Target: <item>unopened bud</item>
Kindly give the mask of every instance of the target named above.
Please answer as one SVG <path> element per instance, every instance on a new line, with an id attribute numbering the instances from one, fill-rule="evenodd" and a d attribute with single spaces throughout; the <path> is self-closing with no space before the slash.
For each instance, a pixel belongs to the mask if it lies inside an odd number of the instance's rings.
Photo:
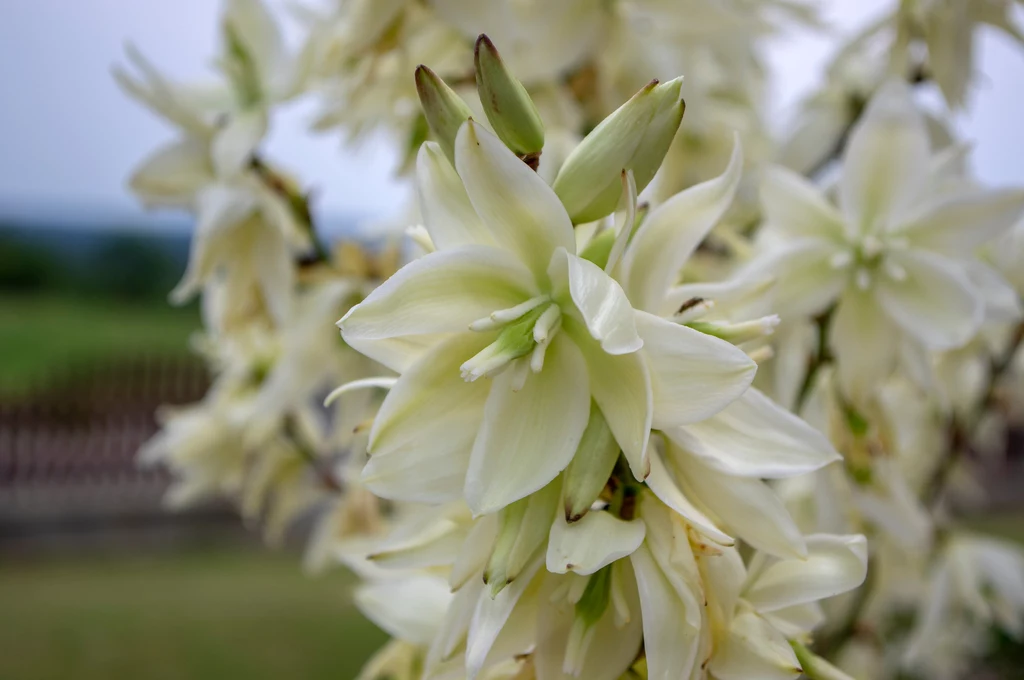
<path id="1" fill-rule="evenodd" d="M 494 45 L 486 35 L 480 35 L 475 46 L 476 83 L 480 100 L 487 118 L 498 137 L 514 152 L 535 167 L 544 143 L 544 128 L 539 112 L 524 86 L 509 72 Z"/>
<path id="2" fill-rule="evenodd" d="M 565 473 L 564 507 L 566 521 L 570 523 L 580 520 L 591 508 L 610 478 L 620 449 L 599 407 L 592 400 L 589 420 L 573 458 Z"/>
<path id="3" fill-rule="evenodd" d="M 650 181 L 659 166 L 681 120 L 682 106 L 679 100 L 681 78 L 660 85 L 654 80 L 600 123 L 567 158 L 552 186 L 575 224 L 597 220 L 615 210 L 621 191 L 621 174 L 623 170 L 634 169 L 637 192 L 642 191 Z M 638 173 L 637 162 L 641 164 Z"/>
<path id="4" fill-rule="evenodd" d="M 500 528 L 491 557 L 484 572 L 484 581 L 490 588 L 491 598 L 496 597 L 505 587 L 519 576 L 544 543 L 548 536 L 560 489 L 556 481 L 542 489 L 502 509 L 499 515 Z"/>
<path id="5" fill-rule="evenodd" d="M 438 143 L 450 161 L 454 164 L 454 145 L 458 131 L 462 124 L 472 116 L 472 112 L 464 101 L 438 76 L 424 65 L 419 65 L 415 72 L 416 87 L 426 120 Z"/>

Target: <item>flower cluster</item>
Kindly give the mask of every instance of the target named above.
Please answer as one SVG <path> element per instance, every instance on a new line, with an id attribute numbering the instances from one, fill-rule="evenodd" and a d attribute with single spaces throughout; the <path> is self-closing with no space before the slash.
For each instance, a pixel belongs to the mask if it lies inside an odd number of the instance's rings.
<path id="1" fill-rule="evenodd" d="M 983 503 L 977 466 L 1024 413 L 1020 250 L 1024 240 L 1024 190 L 979 187 L 943 114 L 925 113 L 915 89 L 936 84 L 950 107 L 962 106 L 971 73 L 970 46 L 977 24 L 996 25 L 1016 35 L 1008 1 L 906 1 L 840 50 L 822 90 L 811 97 L 787 140 L 775 145 L 762 120 L 761 40 L 787 27 L 817 25 L 813 11 L 793 0 L 458 1 L 348 0 L 331 11 L 295 6 L 308 34 L 301 49 L 291 50 L 260 0 L 226 1 L 217 82 L 203 87 L 173 82 L 131 50 L 139 75 L 114 71 L 124 90 L 174 125 L 178 139 L 143 162 L 130 185 L 147 205 L 188 209 L 197 222 L 189 264 L 173 301 L 201 297 L 205 329 L 195 346 L 209 361 L 214 384 L 202 402 L 161 413 L 164 427 L 141 454 L 174 470 L 173 506 L 226 494 L 275 540 L 300 517 L 317 514 L 307 558 L 313 568 L 342 562 L 361 579 L 354 600 L 393 640 L 367 664 L 363 679 L 687 679 L 951 677 L 983 654 L 991 628 L 1018 636 L 1024 628 L 1024 550 L 964 527 L 961 510 Z M 408 236 L 423 254 L 410 260 L 392 245 L 322 244 L 307 194 L 259 149 L 276 107 L 307 93 L 323 102 L 318 128 L 340 128 L 352 139 L 382 127 L 400 141 L 417 202 Z"/>

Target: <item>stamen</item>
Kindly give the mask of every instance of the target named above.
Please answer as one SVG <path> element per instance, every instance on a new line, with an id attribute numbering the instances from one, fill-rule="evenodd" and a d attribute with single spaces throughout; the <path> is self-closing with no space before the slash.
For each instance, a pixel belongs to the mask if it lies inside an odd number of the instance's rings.
<path id="1" fill-rule="evenodd" d="M 578 616 L 574 621 L 568 638 L 562 671 L 573 677 L 579 677 L 587 656 L 587 652 L 592 641 L 596 630 L 596 626 L 587 624 Z"/>
<path id="2" fill-rule="evenodd" d="M 865 257 L 870 259 L 876 256 L 882 252 L 884 248 L 884 245 L 880 239 L 873 235 L 867 235 L 862 242 L 862 251 Z"/>
<path id="3" fill-rule="evenodd" d="M 509 357 L 507 352 L 496 342 L 487 346 L 476 355 L 464 363 L 460 368 L 462 378 L 468 382 L 472 382 L 482 377 L 492 377 L 505 368 L 513 357 Z"/>
<path id="4" fill-rule="evenodd" d="M 888 258 L 883 263 L 884 270 L 893 281 L 901 282 L 907 279 L 907 273 L 904 267 Z"/>
<path id="5" fill-rule="evenodd" d="M 493 312 L 489 317 L 498 322 L 507 323 L 515 320 L 542 304 L 550 300 L 549 296 L 545 295 L 541 295 L 530 299 L 513 307 Z"/>
<path id="6" fill-rule="evenodd" d="M 548 296 L 537 296 L 515 306 L 493 312 L 488 316 L 472 322 L 469 326 L 469 330 L 478 332 L 495 330 L 523 316 L 550 299 Z"/>
<path id="7" fill-rule="evenodd" d="M 530 368 L 535 373 L 540 373 L 543 368 L 545 357 L 546 349 L 549 343 L 538 343 L 533 350 L 530 361 Z"/>
<path id="8" fill-rule="evenodd" d="M 834 254 L 829 261 L 830 266 L 834 269 L 844 269 L 850 265 L 853 261 L 853 254 L 849 251 L 842 251 Z"/>
<path id="9" fill-rule="evenodd" d="M 533 336 L 536 343 L 547 343 L 553 337 L 553 333 L 556 329 L 556 324 L 559 324 L 561 315 L 559 305 L 553 304 L 546 308 L 543 312 L 533 328 Z"/>
<path id="10" fill-rule="evenodd" d="M 714 300 L 702 300 L 686 307 L 673 317 L 673 321 L 680 324 L 685 324 L 696 320 L 707 314 L 716 304 Z"/>

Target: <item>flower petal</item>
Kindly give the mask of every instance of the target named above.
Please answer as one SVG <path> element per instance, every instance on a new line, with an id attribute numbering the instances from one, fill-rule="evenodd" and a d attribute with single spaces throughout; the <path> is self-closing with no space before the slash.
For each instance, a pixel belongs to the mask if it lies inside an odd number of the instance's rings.
<path id="1" fill-rule="evenodd" d="M 542 281 L 545 277 L 552 254 L 560 245 L 570 253 L 575 253 L 575 239 L 570 219 L 560 201 L 551 188 L 495 136 L 471 119 L 460 128 L 456 141 L 456 166 L 472 205 L 497 242 L 516 254 Z"/>
<path id="2" fill-rule="evenodd" d="M 689 677 L 695 664 L 700 636 L 699 626 L 693 626 L 687 623 L 688 603 L 692 609 L 697 605 L 696 601 L 684 603 L 659 567 L 646 544 L 642 544 L 630 557 L 636 576 L 641 606 L 645 647 L 649 680 L 675 680 Z"/>
<path id="3" fill-rule="evenodd" d="M 197 223 L 192 239 L 187 267 L 182 279 L 171 293 L 170 298 L 176 304 L 182 304 L 194 295 L 213 272 L 218 263 L 217 252 L 224 249 L 229 231 L 251 215 L 256 208 L 255 200 L 249 192 L 223 184 L 215 184 L 200 191 L 196 198 Z"/>
<path id="4" fill-rule="evenodd" d="M 627 561 L 615 563 L 612 578 L 622 584 L 623 601 L 629 612 L 629 619 L 623 622 L 618 619 L 613 605 L 609 604 L 603 614 L 594 625 L 592 635 L 578 676 L 565 672 L 567 645 L 573 620 L 572 610 L 564 611 L 554 608 L 545 611 L 544 615 L 538 618 L 536 633 L 537 645 L 533 656 L 537 680 L 574 680 L 579 677 L 588 680 L 619 680 L 636 659 L 642 641 L 643 631 L 635 577 Z"/>
<path id="5" fill-rule="evenodd" d="M 841 242 L 844 238 L 844 220 L 838 210 L 827 200 L 822 192 L 805 178 L 786 168 L 779 166 L 770 166 L 763 171 L 760 195 L 767 224 L 784 235 L 797 238 L 822 238 Z"/>
<path id="6" fill-rule="evenodd" d="M 776 492 L 761 480 L 727 475 L 710 468 L 696 457 L 681 449 L 673 448 L 673 460 L 684 492 L 720 519 L 726 530 L 756 548 L 774 555 L 801 557 L 806 554 L 803 536 Z"/>
<path id="7" fill-rule="evenodd" d="M 985 306 L 967 276 L 952 262 L 941 256 L 918 250 L 891 254 L 887 256 L 904 270 L 906 276 L 900 281 L 888 276 L 880 276 L 876 286 L 878 301 L 893 322 L 926 347 L 933 350 L 945 350 L 962 346 L 977 332 L 984 318 Z"/>
<path id="8" fill-rule="evenodd" d="M 440 250 L 469 244 L 496 245 L 495 240 L 473 208 L 461 179 L 437 143 L 428 141 L 421 145 L 417 158 L 416 173 L 416 188 L 423 221 L 435 247 Z"/>
<path id="9" fill-rule="evenodd" d="M 896 363 L 897 345 L 892 340 L 898 330 L 880 307 L 873 291 L 864 291 L 852 286 L 843 293 L 836 308 L 829 334 L 829 346 L 836 358 L 837 372 L 841 387 L 847 396 L 857 401 L 865 400 L 892 371 Z"/>
<path id="10" fill-rule="evenodd" d="M 715 680 L 783 680 L 800 677 L 802 671 L 799 661 L 785 637 L 762 618 L 755 613 L 747 611 L 734 618 L 723 645 L 715 652 L 709 668 Z"/>
<path id="11" fill-rule="evenodd" d="M 460 498 L 474 440 L 481 423 L 489 385 L 484 382 L 466 383 L 460 376 L 459 366 L 487 343 L 487 338 L 464 332 L 444 341 L 426 353 L 402 375 L 387 395 L 374 421 L 369 440 L 370 457 L 362 473 L 363 482 L 376 494 L 384 498 L 424 502 L 441 502 Z"/>
<path id="12" fill-rule="evenodd" d="M 752 575 L 744 590 L 743 598 L 759 611 L 769 612 L 834 596 L 856 588 L 863 583 L 867 569 L 867 541 L 862 535 L 836 535 L 818 534 L 806 537 L 808 555 L 806 559 L 794 559 L 776 560 Z"/>
<path id="13" fill-rule="evenodd" d="M 379 339 L 407 335 L 465 331 L 470 323 L 497 310 L 512 307 L 537 294 L 530 273 L 509 254 L 496 248 L 484 246 L 464 246 L 459 248 L 431 253 L 404 266 L 345 315 L 339 323 L 344 339 Z"/>
<path id="14" fill-rule="evenodd" d="M 657 314 L 664 314 L 673 311 L 664 309 L 666 293 L 678 280 L 683 265 L 710 230 L 720 219 L 731 204 L 742 176 L 743 158 L 742 150 L 737 134 L 729 163 L 722 175 L 687 189 L 669 199 L 650 213 L 633 238 L 623 258 L 621 279 L 631 301 L 637 308 Z"/>
<path id="15" fill-rule="evenodd" d="M 930 202 L 918 213 L 894 231 L 907 237 L 914 246 L 928 249 L 952 256 L 962 256 L 973 251 L 979 246 L 1009 231 L 1024 214 L 1024 189 L 977 190 L 967 192 L 943 195 Z"/>
<path id="16" fill-rule="evenodd" d="M 873 96 L 864 115 L 851 133 L 845 152 L 839 192 L 839 203 L 850 225 L 856 233 L 866 233 L 876 229 L 885 229 L 899 221 L 901 214 L 920 194 L 927 182 L 930 152 L 928 135 L 924 120 L 916 108 L 907 84 L 894 79 L 887 82 Z"/>
<path id="17" fill-rule="evenodd" d="M 508 369 L 493 379 L 484 410 L 484 420 L 474 443 L 465 485 L 465 499 L 476 516 L 493 512 L 540 489 L 557 476 L 571 461 L 589 418 L 590 396 L 586 365 L 576 345 L 560 334 L 551 342 L 543 370 L 539 373 L 531 373 L 520 391 L 513 391 L 514 372 Z"/>
<path id="18" fill-rule="evenodd" d="M 841 458 L 830 442 L 817 430 L 795 415 L 782 408 L 758 390 L 751 388 L 722 411 L 708 419 L 680 428 L 671 429 L 665 433 L 681 446 L 701 459 L 703 463 L 720 472 L 737 476 L 774 479 L 790 477 L 816 470 Z"/>
<path id="19" fill-rule="evenodd" d="M 965 273 L 985 303 L 986 313 L 986 320 L 997 321 L 1013 321 L 1019 319 L 1024 311 L 1021 300 L 1013 286 L 995 269 L 979 260 L 966 260 L 959 263 L 963 268 Z"/>
<path id="20" fill-rule="evenodd" d="M 141 198 L 147 206 L 188 207 L 198 192 L 214 180 L 206 146 L 203 141 L 189 136 L 162 147 L 147 157 L 134 171 L 129 181 L 130 189 Z"/>
<path id="21" fill-rule="evenodd" d="M 542 564 L 542 560 L 539 555 L 524 571 L 521 575 L 501 591 L 493 599 L 485 593 L 479 597 L 469 629 L 466 653 L 466 671 L 469 680 L 474 680 L 484 665 L 491 649 L 519 601 L 533 580 L 534 576 Z"/>
<path id="22" fill-rule="evenodd" d="M 212 141 L 210 152 L 213 165 L 219 177 L 229 177 L 242 171 L 248 163 L 267 131 L 267 117 L 264 109 L 253 109 L 251 110 L 238 112 L 231 116 L 225 127 L 217 131 Z"/>
<path id="23" fill-rule="evenodd" d="M 734 544 L 734 540 L 716 526 L 714 522 L 691 502 L 681 489 L 667 467 L 660 454 L 652 454 L 650 458 L 650 472 L 646 480 L 647 485 L 659 500 L 682 517 L 696 529 L 710 539 L 721 545 L 730 546 Z"/>
<path id="24" fill-rule="evenodd" d="M 553 282 L 560 283 L 565 276 L 555 269 L 567 270 L 567 284 L 572 301 L 580 313 L 592 337 L 601 343 L 602 349 L 609 354 L 616 355 L 631 353 L 639 349 L 643 343 L 637 333 L 632 307 L 620 285 L 595 264 L 559 249 L 551 259 L 550 276 Z"/>
<path id="25" fill-rule="evenodd" d="M 354 601 L 364 615 L 392 636 L 417 645 L 426 645 L 430 643 L 452 598 L 445 579 L 434 575 L 416 574 L 405 578 L 361 585 L 354 593 Z"/>
<path id="26" fill-rule="evenodd" d="M 753 261 L 737 275 L 743 279 L 758 281 L 770 276 L 775 282 L 771 289 L 772 309 L 785 319 L 792 317 L 813 316 L 823 311 L 833 303 L 845 286 L 848 278 L 846 272 L 833 266 L 831 258 L 845 251 L 834 243 L 820 239 L 802 239 L 768 251 Z"/>
<path id="27" fill-rule="evenodd" d="M 550 531 L 546 557 L 547 570 L 553 573 L 563 574 L 570 571 L 584 575 L 592 574 L 605 566 L 634 552 L 642 542 L 646 532 L 644 523 L 639 520 L 626 521 L 613 516 L 610 512 L 588 512 L 582 519 L 570 525 L 566 521 L 563 513 L 558 512 Z"/>
<path id="28" fill-rule="evenodd" d="M 644 343 L 642 351 L 649 368 L 654 399 L 653 427 L 660 429 L 687 424 L 705 419 L 720 411 L 744 392 L 753 379 L 757 366 L 743 351 L 722 340 L 640 311 L 636 313 L 637 328 Z"/>
<path id="29" fill-rule="evenodd" d="M 640 353 L 613 355 L 605 353 L 582 329 L 575 331 L 579 323 L 566 320 L 565 326 L 570 336 L 574 338 L 587 363 L 591 395 L 600 408 L 636 479 L 642 482 L 648 474 L 647 450 L 653 414 L 653 393 L 646 363 Z"/>

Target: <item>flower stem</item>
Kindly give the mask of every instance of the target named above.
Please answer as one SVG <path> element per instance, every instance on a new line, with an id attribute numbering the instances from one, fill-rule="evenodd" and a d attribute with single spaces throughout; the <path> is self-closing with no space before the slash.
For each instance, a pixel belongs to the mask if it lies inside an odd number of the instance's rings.
<path id="1" fill-rule="evenodd" d="M 828 347 L 829 340 L 828 336 L 831 318 L 834 313 L 835 304 L 814 319 L 817 338 L 815 353 L 809 360 L 808 367 L 798 393 L 793 411 L 798 414 L 802 411 L 811 392 L 821 368 L 832 361 L 832 357 Z"/>

